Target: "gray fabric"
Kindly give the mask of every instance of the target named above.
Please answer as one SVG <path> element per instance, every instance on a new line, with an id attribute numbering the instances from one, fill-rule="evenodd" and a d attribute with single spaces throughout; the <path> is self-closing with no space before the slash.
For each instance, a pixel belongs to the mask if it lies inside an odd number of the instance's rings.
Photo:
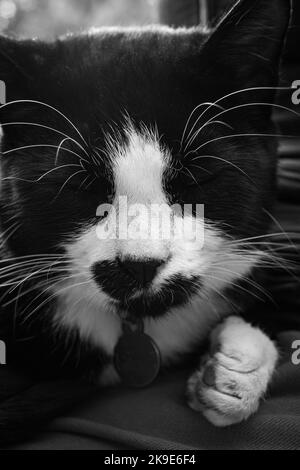
<path id="1" fill-rule="evenodd" d="M 259 412 L 244 423 L 223 429 L 217 428 L 208 423 L 201 415 L 189 409 L 184 400 L 185 382 L 191 371 L 185 370 L 169 373 L 162 376 L 150 387 L 137 391 L 124 388 L 99 391 L 99 396 L 74 410 L 66 416 L 55 421 L 46 430 L 46 434 L 42 433 L 31 442 L 14 447 L 14 449 L 31 448 L 37 449 L 70 447 L 73 441 L 75 449 L 144 449 L 148 450 L 203 449 L 300 449 L 300 366 L 293 365 L 291 361 L 291 346 L 294 339 L 300 339 L 300 332 L 287 332 L 280 335 L 279 344 L 283 353 L 283 358 L 267 398 L 261 405 Z"/>

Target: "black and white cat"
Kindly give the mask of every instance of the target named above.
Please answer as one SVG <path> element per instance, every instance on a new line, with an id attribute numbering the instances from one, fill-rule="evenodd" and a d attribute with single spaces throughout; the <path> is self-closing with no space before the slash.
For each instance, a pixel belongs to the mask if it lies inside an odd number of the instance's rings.
<path id="1" fill-rule="evenodd" d="M 8 103 L 0 108 L 2 131 L 1 182 L 1 224 L 2 236 L 0 337 L 7 342 L 8 362 L 29 365 L 32 371 L 49 376 L 84 376 L 102 385 L 116 384 L 121 380 L 114 366 L 114 352 L 126 320 L 139 321 L 161 357 L 162 367 L 181 362 L 209 339 L 209 350 L 188 382 L 188 401 L 191 407 L 202 412 L 214 425 L 225 426 L 242 421 L 255 412 L 273 374 L 278 356 L 276 345 L 264 332 L 243 320 L 242 315 L 263 290 L 255 274 L 269 264 L 266 240 L 274 196 L 276 169 L 276 131 L 271 121 L 272 104 L 276 91 L 280 58 L 290 14 L 290 2 L 286 0 L 240 0 L 211 34 L 200 29 L 173 29 L 165 27 L 134 29 L 111 28 L 63 38 L 52 43 L 30 40 L 0 39 L 0 79 L 6 83 Z M 198 228 L 204 231 L 204 244 L 187 232 L 180 237 L 133 237 L 99 236 L 99 227 L 109 234 L 113 223 L 111 213 L 121 216 L 120 200 L 126 198 L 128 211 L 138 203 L 148 210 L 154 203 L 170 208 L 171 225 L 181 218 L 193 218 Z M 174 213 L 172 204 L 204 204 L 204 217 Z M 99 216 L 98 209 L 103 203 L 112 208 Z M 125 219 L 120 216 L 118 230 L 124 230 Z M 143 232 L 144 218 L 139 217 L 139 226 Z"/>

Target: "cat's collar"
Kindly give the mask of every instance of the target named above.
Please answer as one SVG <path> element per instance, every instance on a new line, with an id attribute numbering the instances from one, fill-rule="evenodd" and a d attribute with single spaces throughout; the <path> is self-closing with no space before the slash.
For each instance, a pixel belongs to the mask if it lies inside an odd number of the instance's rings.
<path id="1" fill-rule="evenodd" d="M 115 368 L 123 383 L 131 387 L 138 388 L 145 387 L 153 382 L 159 373 L 161 365 L 161 355 L 158 347 L 151 337 L 144 332 L 144 321 L 140 318 L 134 317 L 127 315 L 122 315 L 122 333 L 116 346 L 114 351 L 114 355 L 113 359 Z"/>

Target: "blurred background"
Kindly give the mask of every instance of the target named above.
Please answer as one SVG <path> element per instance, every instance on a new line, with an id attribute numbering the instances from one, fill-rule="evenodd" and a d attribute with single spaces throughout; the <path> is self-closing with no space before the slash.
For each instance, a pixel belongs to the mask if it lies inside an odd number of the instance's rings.
<path id="1" fill-rule="evenodd" d="M 45 39 L 50 39 L 56 36 L 69 32 L 82 30 L 92 26 L 123 25 L 142 25 L 157 22 L 157 0 L 0 0 L 0 33 L 11 34 L 26 37 L 39 37 Z"/>
<path id="2" fill-rule="evenodd" d="M 213 25 L 223 12 L 231 6 L 235 0 L 0 0 L 0 33 L 22 37 L 37 37 L 50 40 L 55 37 L 70 32 L 77 32 L 93 26 L 97 27 L 115 25 L 127 26 L 132 25 L 143 25 L 157 23 L 162 23 L 176 26 Z M 299 37 L 300 23 L 300 0 L 294 0 L 294 20 L 290 30 L 288 45 L 286 54 L 290 59 L 299 61 L 300 57 Z"/>

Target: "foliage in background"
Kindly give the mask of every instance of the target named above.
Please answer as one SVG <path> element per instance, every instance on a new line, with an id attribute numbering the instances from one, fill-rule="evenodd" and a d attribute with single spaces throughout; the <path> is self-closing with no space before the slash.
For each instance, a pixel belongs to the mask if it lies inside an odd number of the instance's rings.
<path id="1" fill-rule="evenodd" d="M 0 0 L 0 33 L 13 34 L 24 37 L 30 37 L 51 38 L 69 32 L 86 29 L 92 26 L 115 25 L 142 25 L 156 22 L 156 0 Z"/>

